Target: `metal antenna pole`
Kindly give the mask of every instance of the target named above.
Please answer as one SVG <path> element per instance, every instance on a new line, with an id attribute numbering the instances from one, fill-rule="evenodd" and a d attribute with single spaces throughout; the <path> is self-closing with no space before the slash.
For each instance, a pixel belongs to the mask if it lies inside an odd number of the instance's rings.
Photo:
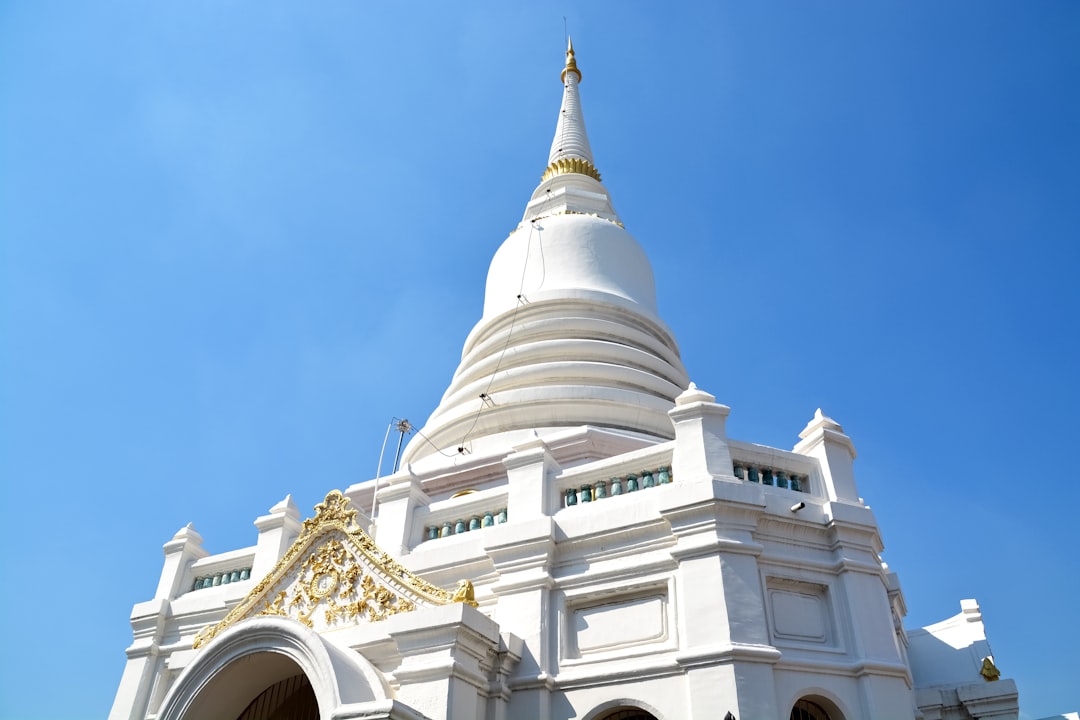
<path id="1" fill-rule="evenodd" d="M 379 458 L 379 465 L 377 470 L 373 492 L 370 519 L 369 534 L 374 540 L 377 530 L 375 516 L 380 477 L 383 458 L 391 429 L 395 429 L 400 433 L 396 449 L 392 472 L 392 474 L 398 472 L 404 436 L 412 431 L 412 427 L 407 419 L 399 419 L 395 417 L 391 419 L 386 432 Z"/>
<path id="2" fill-rule="evenodd" d="M 371 511 L 370 516 L 369 534 L 374 538 L 375 532 L 375 517 L 376 501 L 383 458 L 389 435 L 392 429 L 399 420 L 393 416 L 387 427 L 379 457 L 378 465 L 375 478 L 375 486 L 373 491 Z"/>
<path id="3" fill-rule="evenodd" d="M 381 468 L 385 450 L 389 435 L 391 431 L 398 419 L 394 416 L 388 424 L 383 443 L 380 452 L 376 474 L 375 476 L 376 480 L 381 476 Z"/>
<path id="4" fill-rule="evenodd" d="M 397 424 L 396 428 L 399 433 L 399 438 L 396 450 L 395 458 L 393 466 L 393 473 L 398 472 L 402 449 L 403 439 L 406 434 L 412 432 L 412 427 L 407 419 L 403 419 Z"/>

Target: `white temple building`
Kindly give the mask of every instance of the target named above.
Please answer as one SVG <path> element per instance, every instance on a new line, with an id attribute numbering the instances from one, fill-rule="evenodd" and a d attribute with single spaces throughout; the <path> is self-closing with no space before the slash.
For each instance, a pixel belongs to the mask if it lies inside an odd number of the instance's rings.
<path id="1" fill-rule="evenodd" d="M 437 408 L 404 450 L 399 472 L 330 492 L 307 521 L 288 496 L 255 521 L 255 545 L 211 556 L 190 524 L 164 545 L 165 563 L 154 596 L 132 609 L 133 641 L 110 717 L 114 720 L 252 720 L 380 718 L 399 720 L 677 720 L 912 720 L 1018 718 L 1016 683 L 999 677 L 975 600 L 962 600 L 957 616 L 917 631 L 904 630 L 905 601 L 897 576 L 879 558 L 883 547 L 874 514 L 859 496 L 853 471 L 855 446 L 839 424 L 817 410 L 792 449 L 777 449 L 726 436 L 727 407 L 689 381 L 673 333 L 658 315 L 650 260 L 621 222 L 593 160 L 579 98 L 580 71 L 571 45 L 562 74 L 564 92 L 547 167 L 518 224 L 491 259 L 481 317 L 465 341 L 460 364 Z"/>

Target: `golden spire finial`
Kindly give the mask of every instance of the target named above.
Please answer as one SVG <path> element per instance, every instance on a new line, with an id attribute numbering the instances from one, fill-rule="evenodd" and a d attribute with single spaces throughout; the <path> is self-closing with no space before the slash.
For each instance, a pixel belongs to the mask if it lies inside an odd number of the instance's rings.
<path id="1" fill-rule="evenodd" d="M 566 82 L 566 75 L 569 70 L 577 74 L 579 84 L 582 78 L 582 75 L 576 64 L 575 55 L 572 43 L 572 38 L 568 37 L 568 48 L 566 52 L 566 64 L 564 69 L 561 74 L 561 78 L 564 83 Z"/>

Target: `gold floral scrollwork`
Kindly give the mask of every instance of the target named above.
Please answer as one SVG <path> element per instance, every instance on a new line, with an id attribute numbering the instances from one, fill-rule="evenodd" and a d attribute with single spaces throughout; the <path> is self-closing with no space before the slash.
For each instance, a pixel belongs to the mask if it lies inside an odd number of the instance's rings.
<path id="1" fill-rule="evenodd" d="M 305 558 L 300 568 L 298 580 L 289 590 L 280 592 L 272 603 L 266 603 L 260 615 L 287 615 L 310 627 L 316 626 L 313 618 L 319 609 L 323 610 L 323 622 L 329 627 L 344 621 L 359 619 L 377 621 L 397 613 L 415 609 L 414 603 L 378 583 L 371 574 L 364 574 L 360 567 L 351 561 L 351 557 L 341 540 L 329 540 Z"/>
<path id="2" fill-rule="evenodd" d="M 348 529 L 354 527 L 357 510 L 351 507 L 349 500 L 339 491 L 335 489 L 328 493 L 323 502 L 315 506 L 316 515 L 304 521 L 302 535 L 311 533 L 327 523 L 332 522 L 339 523 Z"/>
<path id="3" fill-rule="evenodd" d="M 260 615 L 289 617 L 317 630 L 328 629 L 347 622 L 378 621 L 395 614 L 414 610 L 420 605 L 445 605 L 457 601 L 476 605 L 471 584 L 452 593 L 415 576 L 378 547 L 356 522 L 357 511 L 340 491 L 333 490 L 315 508 L 315 516 L 305 521 L 300 535 L 275 566 L 218 624 L 203 628 L 195 637 L 193 647 L 203 646 L 231 625 L 244 619 Z"/>
<path id="4" fill-rule="evenodd" d="M 269 615 L 288 616 L 288 612 L 285 608 L 284 603 L 286 596 L 286 592 L 282 591 L 275 596 L 274 601 L 266 601 L 264 608 L 260 614 L 265 615 Z"/>
<path id="5" fill-rule="evenodd" d="M 331 594 L 337 588 L 340 581 L 340 576 L 336 570 L 332 569 L 312 576 L 308 586 L 309 593 L 316 598 L 321 599 Z"/>

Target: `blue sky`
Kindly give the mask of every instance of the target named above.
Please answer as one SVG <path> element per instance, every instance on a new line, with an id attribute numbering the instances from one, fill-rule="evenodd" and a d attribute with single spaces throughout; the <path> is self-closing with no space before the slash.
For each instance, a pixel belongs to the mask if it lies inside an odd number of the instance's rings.
<path id="1" fill-rule="evenodd" d="M 213 553 L 254 544 L 253 520 L 290 492 L 306 515 L 328 490 L 373 477 L 386 424 L 395 415 L 421 424 L 438 402 L 480 311 L 487 261 L 518 220 L 544 166 L 558 110 L 565 13 L 583 70 L 582 103 L 596 160 L 622 218 L 653 260 L 662 315 L 675 332 L 692 379 L 733 408 L 728 432 L 739 439 L 789 448 L 817 406 L 842 423 L 858 447 L 857 482 L 881 523 L 886 559 L 901 576 L 912 628 L 954 615 L 962 597 L 979 599 L 1000 669 L 1018 682 L 1026 719 L 1080 708 L 1075 672 L 1080 630 L 1071 613 L 1080 592 L 1077 538 L 1080 333 L 1080 5 L 1071 2 L 578 4 L 403 5 L 345 0 L 296 3 L 192 0 L 188 2 L 0 2 L 0 469 L 4 514 L 0 716 L 14 718 L 104 717 L 121 678 L 132 604 L 152 597 L 162 562 L 161 545 L 191 520 Z"/>

